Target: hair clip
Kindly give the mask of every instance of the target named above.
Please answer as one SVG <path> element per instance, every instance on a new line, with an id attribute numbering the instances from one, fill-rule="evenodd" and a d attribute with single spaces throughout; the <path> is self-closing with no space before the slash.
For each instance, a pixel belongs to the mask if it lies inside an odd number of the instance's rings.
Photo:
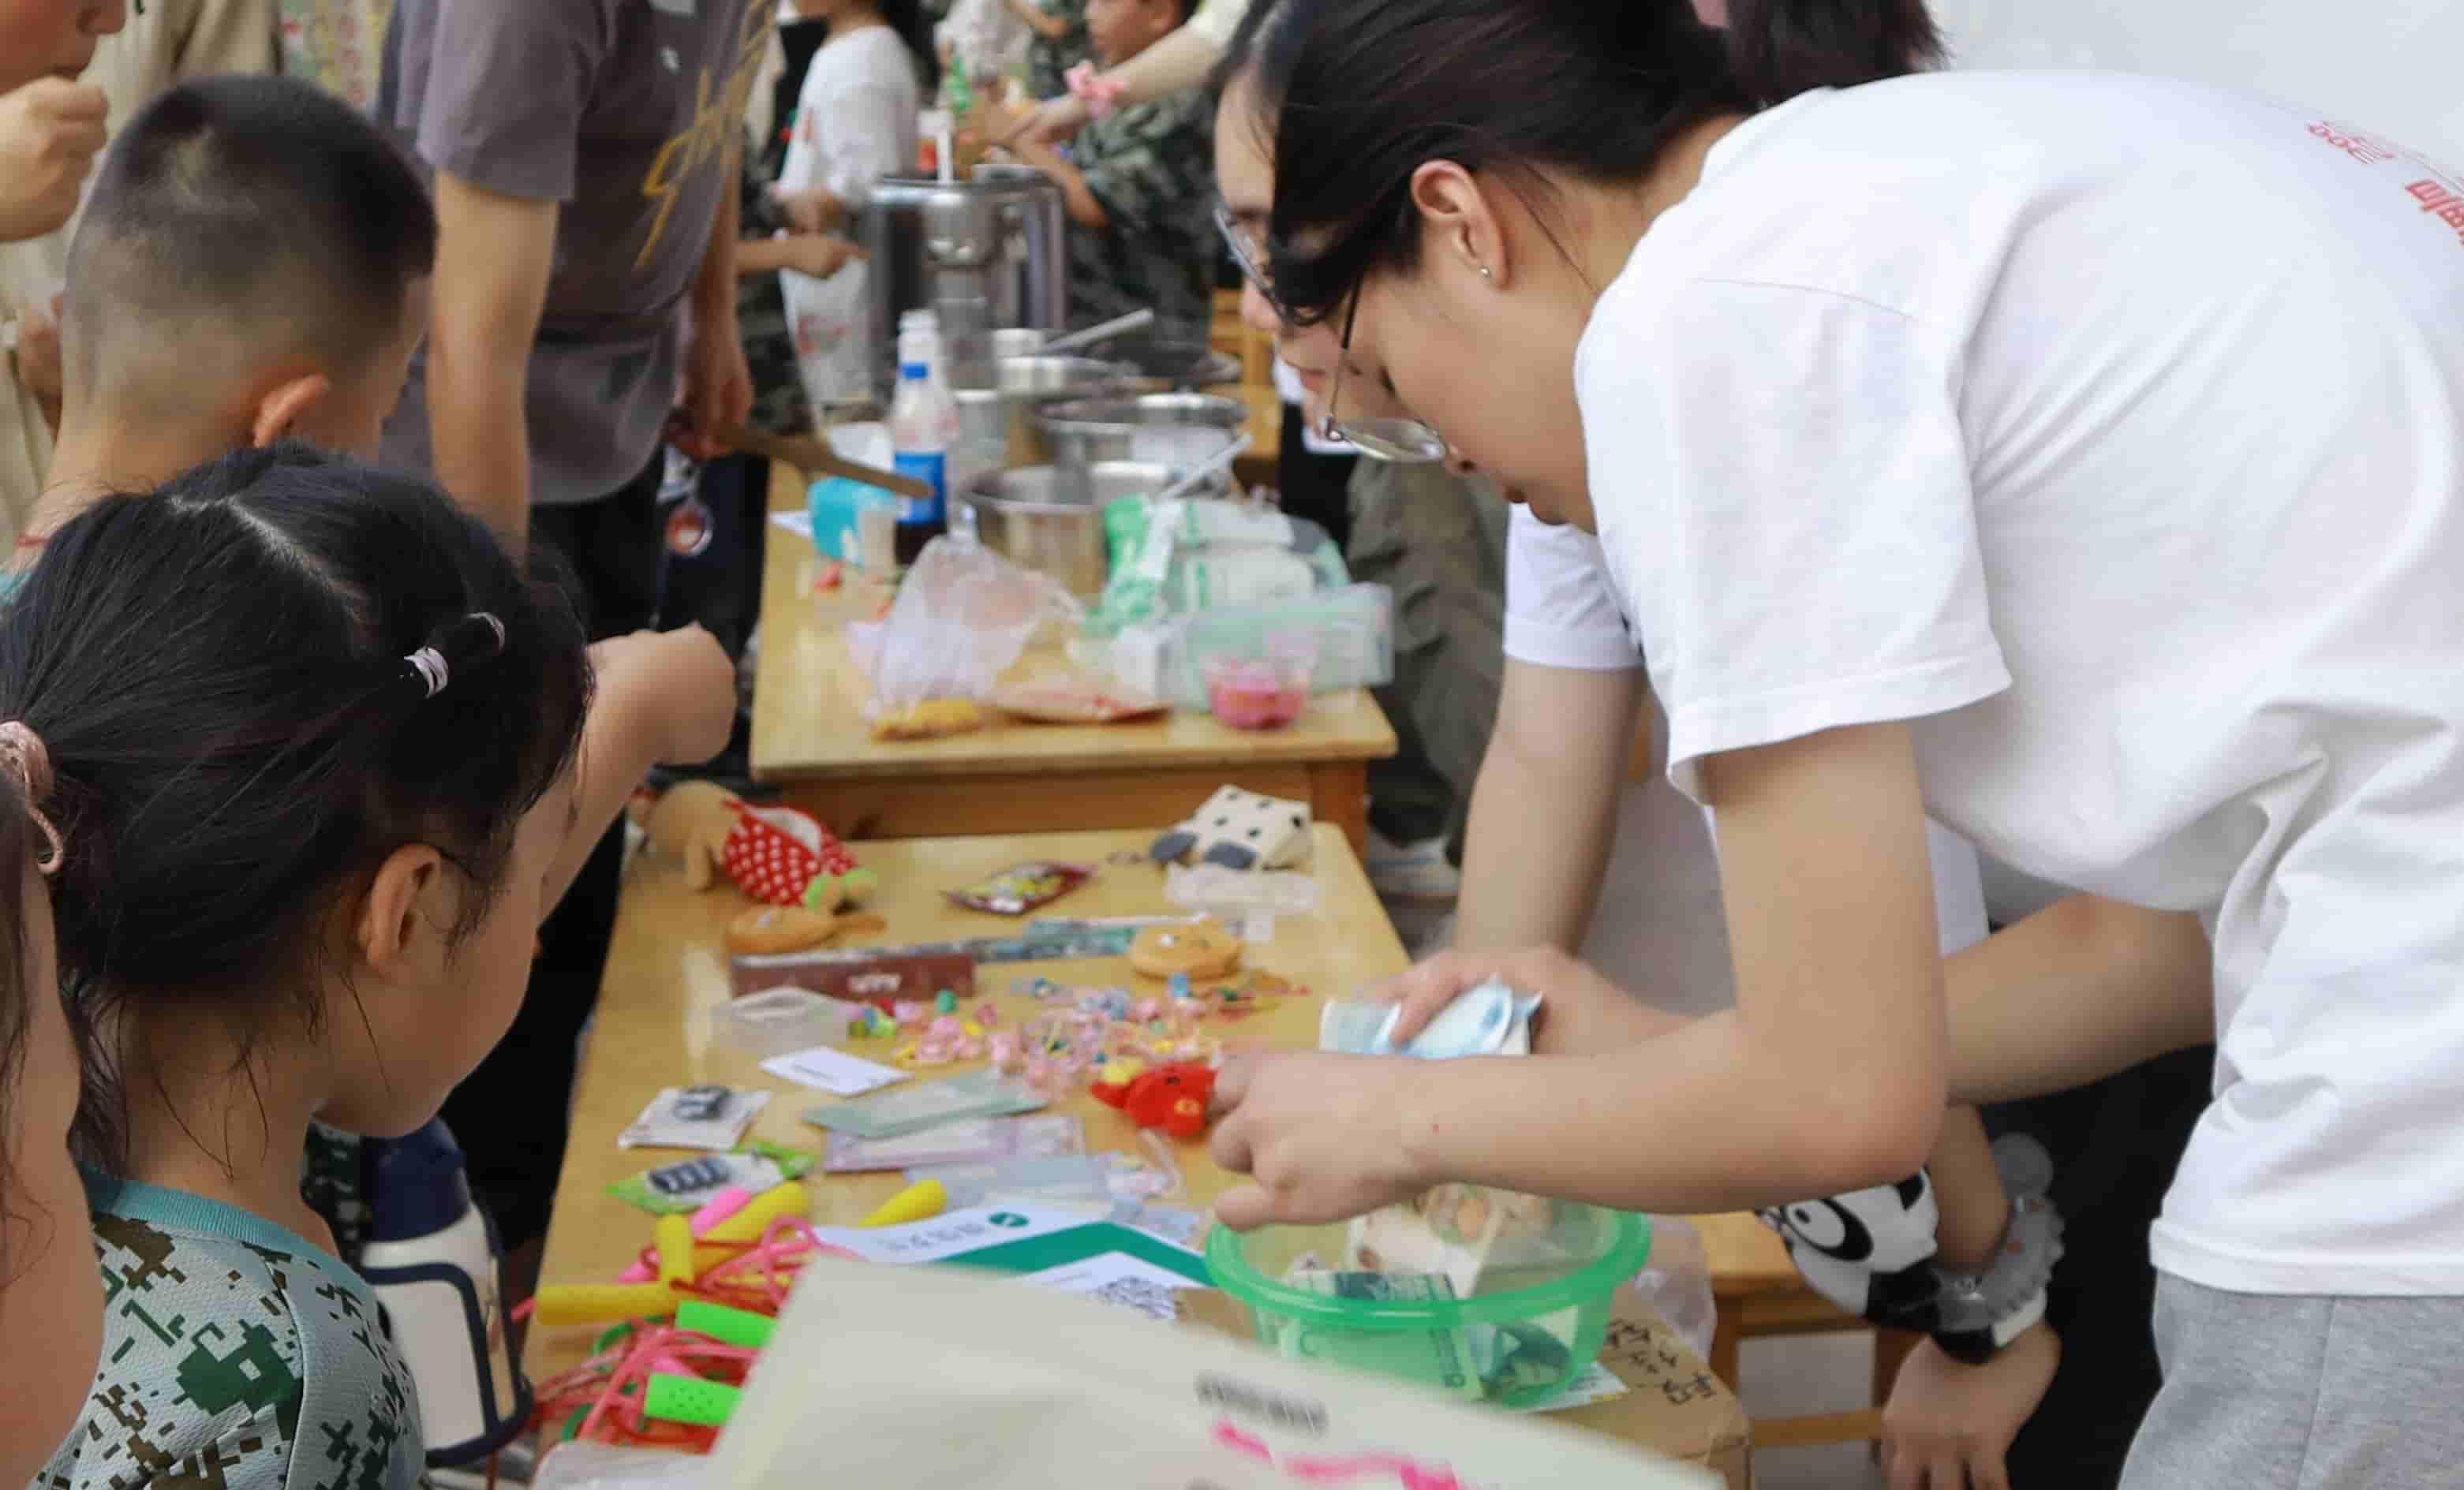
<path id="1" fill-rule="evenodd" d="M 54 778 L 47 748 L 38 734 L 26 723 L 14 719 L 0 723 L 0 769 L 5 769 L 18 785 L 26 800 L 28 812 L 46 842 L 44 852 L 35 861 L 36 871 L 47 877 L 56 873 L 64 861 L 64 844 L 61 835 L 39 803 L 52 793 Z"/>
<path id="2" fill-rule="evenodd" d="M 451 668 L 448 659 L 438 647 L 432 645 L 421 647 L 407 655 L 404 661 L 425 688 L 425 697 L 432 699 L 446 690 L 451 680 Z M 495 646 L 490 655 L 501 654 L 507 643 L 507 631 L 501 620 L 492 613 L 474 612 L 465 618 L 465 622 L 483 622 L 493 634 Z"/>

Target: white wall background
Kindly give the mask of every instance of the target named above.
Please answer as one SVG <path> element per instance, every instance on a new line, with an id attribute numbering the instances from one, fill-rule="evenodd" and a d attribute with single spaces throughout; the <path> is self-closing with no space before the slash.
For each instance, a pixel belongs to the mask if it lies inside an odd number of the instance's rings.
<path id="1" fill-rule="evenodd" d="M 2464 166 L 2464 0 L 1930 0 L 1952 49 L 1954 66 L 1995 68 L 2086 68 L 2167 75 L 2240 88 L 2294 102 L 2411 146 L 2426 156 Z"/>

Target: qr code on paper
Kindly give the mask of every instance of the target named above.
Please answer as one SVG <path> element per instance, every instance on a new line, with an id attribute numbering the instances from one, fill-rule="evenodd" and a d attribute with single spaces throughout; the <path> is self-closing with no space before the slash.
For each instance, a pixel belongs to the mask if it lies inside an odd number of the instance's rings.
<path id="1" fill-rule="evenodd" d="M 1111 1305 L 1131 1309 L 1162 1323 L 1174 1323 L 1177 1318 L 1177 1290 L 1146 1279 L 1117 1278 L 1089 1292 L 1088 1296 Z"/>

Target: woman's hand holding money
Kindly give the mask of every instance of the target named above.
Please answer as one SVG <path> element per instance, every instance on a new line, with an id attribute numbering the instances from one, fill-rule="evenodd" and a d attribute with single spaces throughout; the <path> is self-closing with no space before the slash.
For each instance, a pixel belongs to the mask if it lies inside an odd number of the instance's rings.
<path id="1" fill-rule="evenodd" d="M 1407 1139 L 1407 1114 L 1440 1073 L 1427 1063 L 1317 1053 L 1243 1052 L 1230 1057 L 1218 1077 L 1213 1104 L 1218 1116 L 1211 1146 L 1214 1157 L 1224 1170 L 1251 1177 L 1220 1196 L 1214 1209 L 1221 1223 L 1243 1232 L 1266 1224 L 1317 1224 L 1349 1218 L 1416 1195 L 1436 1181 L 1420 1169 Z"/>
<path id="2" fill-rule="evenodd" d="M 1533 1027 L 1533 1053 L 1548 1055 L 1602 1054 L 1641 1043 L 1687 1023 L 1688 1019 L 1648 1006 L 1580 961 L 1554 948 L 1543 947 L 1504 953 L 1448 951 L 1362 993 L 1364 1001 L 1401 1003 L 1403 1009 L 1393 1033 L 1397 1044 L 1409 1040 L 1463 993 L 1493 978 L 1521 993 L 1541 995 L 1543 1002 Z"/>

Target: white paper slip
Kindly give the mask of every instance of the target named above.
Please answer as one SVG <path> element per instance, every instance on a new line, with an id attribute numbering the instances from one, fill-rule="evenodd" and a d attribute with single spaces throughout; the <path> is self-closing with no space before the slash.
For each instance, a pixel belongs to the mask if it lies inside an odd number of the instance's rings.
<path id="1" fill-rule="evenodd" d="M 808 511 L 786 511 L 770 514 L 770 520 L 772 524 L 810 541 L 813 531 L 811 515 Z"/>
<path id="2" fill-rule="evenodd" d="M 759 1064 L 765 1072 L 790 1082 L 842 1097 L 856 1097 L 909 1080 L 907 1072 L 860 1058 L 830 1046 L 817 1046 L 765 1060 Z"/>
<path id="3" fill-rule="evenodd" d="M 1089 1296 L 1169 1324 L 1178 1318 L 1175 1293 L 1201 1286 L 1196 1282 L 1117 1251 L 1023 1276 L 1018 1281 L 1056 1292 Z"/>
<path id="4" fill-rule="evenodd" d="M 1532 1413 L 1543 1413 L 1571 1410 L 1621 1397 L 1633 1390 L 1605 1366 L 1595 1361 L 1574 1378 L 1564 1391 L 1526 1410 Z"/>

